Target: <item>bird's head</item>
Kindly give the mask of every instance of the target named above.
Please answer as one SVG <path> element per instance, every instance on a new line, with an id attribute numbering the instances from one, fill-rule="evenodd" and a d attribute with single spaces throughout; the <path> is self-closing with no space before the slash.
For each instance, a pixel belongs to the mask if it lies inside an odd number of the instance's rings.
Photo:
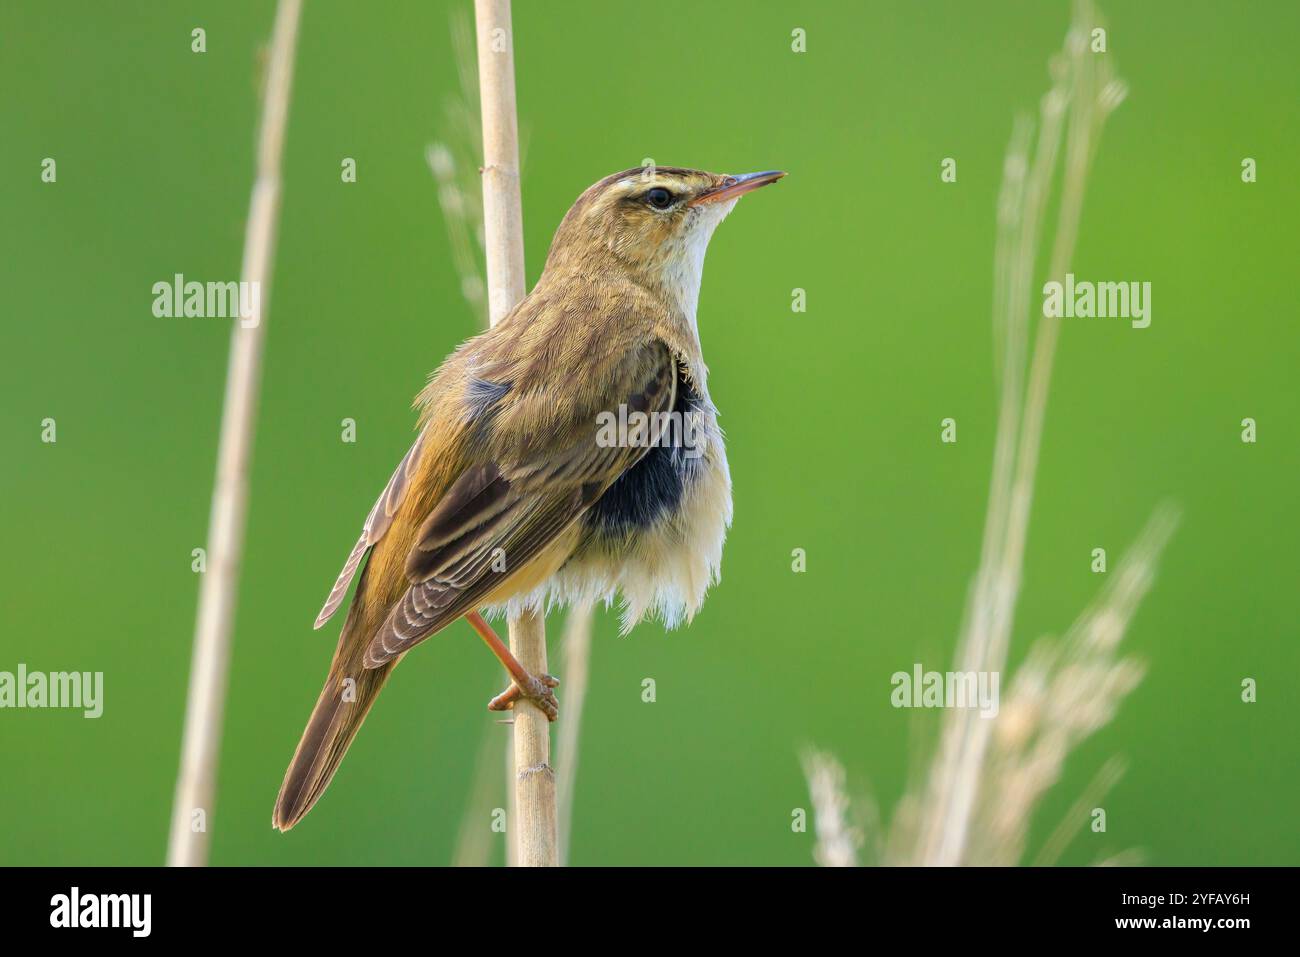
<path id="1" fill-rule="evenodd" d="M 594 184 L 577 199 L 557 230 L 547 262 L 547 271 L 577 268 L 588 273 L 611 268 L 627 269 L 635 280 L 691 299 L 683 304 L 693 315 L 705 251 L 713 231 L 743 194 L 781 179 L 786 173 L 778 171 L 731 175 L 679 168 L 647 166 L 617 173 Z"/>

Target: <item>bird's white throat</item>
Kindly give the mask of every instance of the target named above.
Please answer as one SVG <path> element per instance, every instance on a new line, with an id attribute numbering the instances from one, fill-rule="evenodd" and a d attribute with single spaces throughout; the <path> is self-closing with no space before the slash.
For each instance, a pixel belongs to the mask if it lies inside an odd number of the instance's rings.
<path id="1" fill-rule="evenodd" d="M 691 227 L 680 239 L 676 240 L 665 265 L 664 278 L 670 292 L 674 296 L 698 342 L 697 308 L 705 256 L 709 242 L 716 228 L 735 206 L 737 199 L 697 207 Z"/>

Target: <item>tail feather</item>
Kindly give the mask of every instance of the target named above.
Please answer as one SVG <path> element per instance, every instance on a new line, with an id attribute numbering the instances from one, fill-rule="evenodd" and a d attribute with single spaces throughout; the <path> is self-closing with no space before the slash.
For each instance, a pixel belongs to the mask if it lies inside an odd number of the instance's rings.
<path id="1" fill-rule="evenodd" d="M 286 832 L 305 816 L 327 787 L 383 685 L 400 658 L 394 659 L 377 668 L 367 669 L 362 662 L 367 641 L 358 633 L 359 603 L 355 601 L 344 627 L 324 686 L 285 775 L 273 812 L 273 827 Z"/>

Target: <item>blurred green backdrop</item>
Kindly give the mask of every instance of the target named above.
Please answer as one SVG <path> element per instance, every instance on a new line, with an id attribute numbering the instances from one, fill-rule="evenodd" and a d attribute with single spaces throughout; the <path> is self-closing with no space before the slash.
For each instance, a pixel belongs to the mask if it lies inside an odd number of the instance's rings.
<path id="1" fill-rule="evenodd" d="M 599 614 L 574 811 L 576 864 L 807 864 L 812 835 L 791 833 L 790 809 L 809 805 L 797 755 L 810 742 L 838 753 L 858 787 L 891 808 L 904 790 L 913 714 L 889 707 L 889 674 L 918 662 L 946 668 L 978 551 L 995 423 L 990 307 L 994 203 L 1013 112 L 1035 108 L 1069 17 L 1064 2 L 693 3 L 515 5 L 528 274 L 536 279 L 556 223 L 579 192 L 600 176 L 643 160 L 736 172 L 781 167 L 790 178 L 744 203 L 714 238 L 700 309 L 703 342 L 729 443 L 737 510 L 720 585 L 693 626 L 669 635 L 649 624 L 618 640 L 614 614 Z M 238 278 L 270 3 L 11 3 L 0 9 L 3 427 L 0 669 L 105 671 L 105 712 L 0 711 L 0 864 L 160 863 L 164 856 L 198 589 L 190 551 L 204 543 L 229 335 L 228 320 L 153 318 L 151 285 L 178 272 L 201 280 Z M 1081 864 L 1129 847 L 1159 864 L 1300 863 L 1296 748 L 1297 345 L 1297 6 L 1286 3 L 1109 2 L 1110 51 L 1132 92 L 1108 126 L 1089 187 L 1075 273 L 1153 282 L 1153 326 L 1067 321 L 1050 405 L 1012 663 L 1038 634 L 1064 629 L 1099 587 L 1088 553 L 1102 545 L 1117 559 L 1159 499 L 1181 502 L 1185 518 L 1126 642 L 1151 668 L 1115 721 L 1073 756 L 1033 827 L 1037 847 L 1109 754 L 1126 756 L 1130 770 L 1107 800 L 1108 834 L 1079 833 L 1063 861 Z M 272 800 L 326 668 L 338 626 L 314 634 L 311 622 L 371 503 L 412 436 L 411 398 L 429 372 L 476 324 L 460 292 L 424 147 L 441 133 L 443 100 L 458 89 L 448 3 L 354 4 L 313 0 L 304 10 L 285 160 L 285 189 L 212 853 L 214 864 L 449 863 L 480 756 L 500 765 L 505 732 L 483 708 L 502 674 L 467 627 L 457 626 L 408 657 L 318 808 L 287 837 L 269 829 Z M 961 424 L 957 446 L 937 441 L 944 416 Z M 1243 416 L 1259 421 L 1258 445 L 1238 440 Z M 1242 677 L 1259 680 L 1259 703 L 1239 702 Z M 958 184 L 940 184 L 939 161 L 958 159 Z M 358 183 L 340 183 L 342 157 L 357 158 Z M 58 184 L 40 183 L 42 158 L 58 160 Z M 1240 182 L 1244 156 L 1258 159 L 1259 183 Z M 58 444 L 40 443 L 44 417 L 58 420 Z M 358 421 L 357 444 L 339 441 L 343 417 Z M 206 28 L 208 53 L 190 53 L 193 27 Z M 658 703 L 640 701 L 642 678 L 657 679 Z M 807 573 L 791 574 L 792 548 L 807 549 Z M 791 313 L 792 288 L 807 289 L 807 313 Z M 790 52 L 793 28 L 807 30 L 807 53 Z"/>

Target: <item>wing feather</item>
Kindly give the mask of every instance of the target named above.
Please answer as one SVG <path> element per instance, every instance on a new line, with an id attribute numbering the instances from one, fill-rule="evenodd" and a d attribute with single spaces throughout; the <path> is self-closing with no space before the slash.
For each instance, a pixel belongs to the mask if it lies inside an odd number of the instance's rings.
<path id="1" fill-rule="evenodd" d="M 427 431 L 427 427 L 420 434 L 400 462 L 366 519 L 360 536 L 349 555 L 314 624 L 314 628 L 318 629 L 328 622 L 340 606 L 363 557 L 386 533 L 398 508 L 402 501 L 418 462 Z"/>
<path id="2" fill-rule="evenodd" d="M 567 449 L 530 451 L 513 462 L 482 462 L 466 469 L 425 521 L 406 561 L 406 574 L 411 583 L 370 642 L 363 661 L 368 669 L 382 665 L 480 604 L 500 585 L 503 577 L 527 566 L 624 472 L 642 458 L 659 437 L 660 413 L 673 409 L 677 375 L 676 361 L 668 347 L 655 341 L 639 358 L 640 376 L 628 379 L 641 384 L 624 397 L 628 409 L 649 414 L 650 429 L 645 444 L 600 445 L 593 420 L 573 423 L 560 433 L 579 437 Z M 504 556 L 507 571 L 499 571 L 493 559 Z M 528 436 L 527 449 L 538 445 Z"/>

